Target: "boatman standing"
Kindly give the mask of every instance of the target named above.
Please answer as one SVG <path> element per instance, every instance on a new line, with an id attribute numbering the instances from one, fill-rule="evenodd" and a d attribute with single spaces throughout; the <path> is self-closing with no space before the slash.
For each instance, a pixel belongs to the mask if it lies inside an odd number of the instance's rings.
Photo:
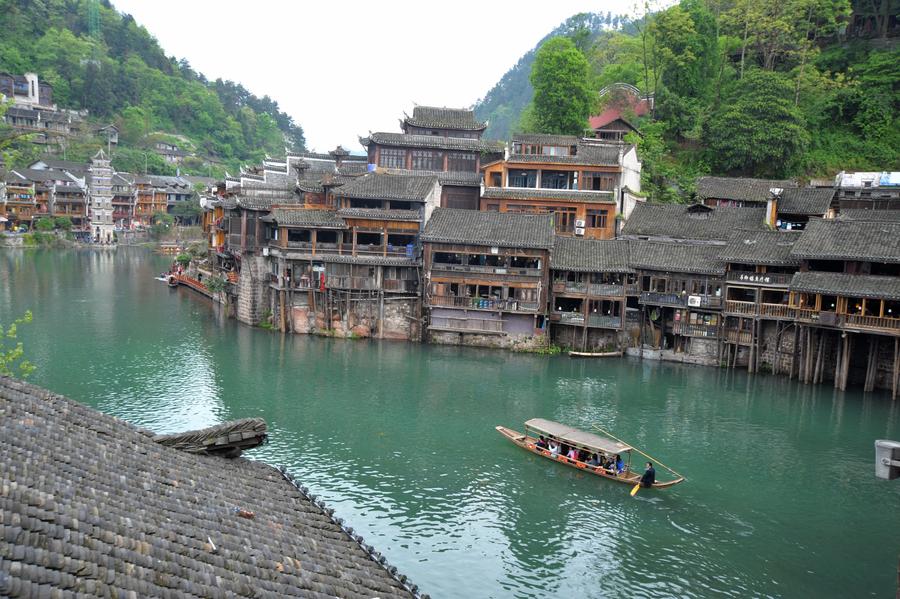
<path id="1" fill-rule="evenodd" d="M 647 468 L 645 472 L 642 476 L 640 481 L 640 485 L 645 488 L 652 487 L 655 482 L 655 470 L 651 461 L 646 463 Z"/>

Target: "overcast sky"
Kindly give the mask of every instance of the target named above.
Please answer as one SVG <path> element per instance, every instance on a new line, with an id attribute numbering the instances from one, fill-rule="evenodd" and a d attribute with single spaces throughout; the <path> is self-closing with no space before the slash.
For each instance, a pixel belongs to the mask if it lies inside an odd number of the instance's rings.
<path id="1" fill-rule="evenodd" d="M 554 2 L 499 2 L 463 0 L 430 3 L 426 0 L 393 2 L 234 0 L 111 0 L 118 11 L 130 14 L 157 38 L 167 55 L 185 58 L 211 81 L 219 77 L 237 82 L 258 96 L 269 95 L 304 128 L 308 148 L 324 152 L 340 144 L 351 150 L 361 150 L 357 137 L 372 131 L 396 131 L 404 110 L 410 114 L 415 104 L 459 107 L 470 106 L 487 92 L 519 58 L 566 18 L 580 12 L 631 14 L 634 0 L 558 0 Z"/>

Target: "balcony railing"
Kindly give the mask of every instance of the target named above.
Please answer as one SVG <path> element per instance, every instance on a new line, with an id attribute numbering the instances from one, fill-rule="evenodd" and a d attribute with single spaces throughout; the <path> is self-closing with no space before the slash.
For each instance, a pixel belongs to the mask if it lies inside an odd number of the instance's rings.
<path id="1" fill-rule="evenodd" d="M 534 276 L 538 277 L 542 275 L 542 270 L 537 268 L 501 267 L 473 265 L 449 264 L 445 263 L 435 262 L 432 265 L 432 269 L 437 270 L 457 272 L 487 273 L 491 274 L 512 275 Z"/>
<path id="2" fill-rule="evenodd" d="M 494 299 L 471 297 L 462 297 L 454 296 L 436 295 L 428 298 L 428 304 L 432 306 L 462 308 L 481 310 L 485 310 L 534 313 L 538 311 L 539 307 L 538 302 L 526 302 L 513 299 Z"/>
<path id="3" fill-rule="evenodd" d="M 857 315 L 843 315 L 843 322 L 844 326 L 855 328 L 886 329 L 900 331 L 900 319 L 892 318 Z"/>
<path id="4" fill-rule="evenodd" d="M 503 321 L 496 319 L 466 318 L 442 317 L 434 316 L 431 320 L 430 329 L 446 330 L 475 333 L 498 334 L 503 334 Z"/>
<path id="5" fill-rule="evenodd" d="M 779 318 L 792 319 L 796 318 L 796 309 L 787 305 L 779 304 L 761 303 L 759 306 L 759 314 L 762 316 L 766 316 L 774 318 Z"/>
<path id="6" fill-rule="evenodd" d="M 621 317 L 617 316 L 611 316 L 591 314 L 588 320 L 588 326 L 594 328 L 617 329 L 621 329 Z"/>
<path id="7" fill-rule="evenodd" d="M 747 315 L 756 315 L 757 311 L 755 302 L 732 300 L 725 300 L 725 311 L 729 313 Z"/>
<path id="8" fill-rule="evenodd" d="M 675 322 L 673 325 L 673 333 L 679 335 L 693 337 L 701 337 L 714 338 L 718 336 L 718 327 L 714 325 L 696 324 L 691 324 L 683 322 Z"/>
<path id="9" fill-rule="evenodd" d="M 792 278 L 793 274 L 777 273 L 761 273 L 737 271 L 729 271 L 727 274 L 727 281 L 743 283 L 755 285 L 778 286 L 788 286 Z"/>
<path id="10" fill-rule="evenodd" d="M 559 322 L 562 324 L 582 326 L 585 324 L 585 319 L 584 314 L 577 312 L 568 312 L 554 311 L 551 316 L 552 320 Z"/>
<path id="11" fill-rule="evenodd" d="M 719 297 L 704 295 L 691 295 L 675 293 L 669 293 L 651 292 L 643 291 L 640 296 L 640 303 L 680 307 L 719 308 L 722 306 L 722 299 Z M 699 305 L 692 305 L 689 300 L 693 297 L 700 297 Z"/>
<path id="12" fill-rule="evenodd" d="M 743 345 L 750 345 L 752 337 L 750 332 L 734 329 L 725 329 L 724 334 L 725 342 Z"/>
<path id="13" fill-rule="evenodd" d="M 583 294 L 588 293 L 593 296 L 610 296 L 619 297 L 624 295 L 625 291 L 625 286 L 618 284 L 607 284 L 595 283 L 591 284 L 583 282 L 559 281 L 553 282 L 553 291 L 556 293 L 564 293 Z"/>
<path id="14" fill-rule="evenodd" d="M 393 279 L 383 279 L 383 289 L 387 291 L 414 292 L 418 290 L 418 280 Z"/>

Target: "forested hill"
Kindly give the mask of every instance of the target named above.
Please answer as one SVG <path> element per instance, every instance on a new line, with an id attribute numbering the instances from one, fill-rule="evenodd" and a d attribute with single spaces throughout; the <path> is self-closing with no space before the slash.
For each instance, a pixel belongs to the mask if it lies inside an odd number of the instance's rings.
<path id="1" fill-rule="evenodd" d="M 629 83 L 656 97 L 654 112 L 637 123 L 644 137 L 636 138 L 644 165 L 644 190 L 658 200 L 673 201 L 690 196 L 696 177 L 707 174 L 772 178 L 830 176 L 841 170 L 900 170 L 900 0 L 813 0 L 793 3 L 782 0 L 682 0 L 667 9 L 594 36 L 588 48 L 573 36 L 572 26 L 554 31 L 570 37 L 588 60 L 588 83 L 594 92 L 613 82 Z M 534 53 L 528 53 L 476 107 L 481 118 L 499 118 L 503 132 L 511 125 L 528 128 L 520 119 L 533 91 L 524 85 Z"/>
<path id="2" fill-rule="evenodd" d="M 529 77 L 537 49 L 547 40 L 560 35 L 571 37 L 583 50 L 587 51 L 601 32 L 618 28 L 625 23 L 624 17 L 607 12 L 606 14 L 592 13 L 581 13 L 570 18 L 553 30 L 519 60 L 484 97 L 475 103 L 475 113 L 478 120 L 490 122 L 484 136 L 491 139 L 506 140 L 517 125 L 522 111 L 531 100 L 533 92 Z"/>
<path id="3" fill-rule="evenodd" d="M 152 35 L 129 15 L 122 15 L 106 0 L 0 0 L 0 70 L 13 74 L 33 72 L 53 86 L 54 102 L 62 108 L 88 109 L 91 118 L 119 125 L 123 156 L 145 144 L 159 132 L 173 134 L 190 141 L 188 149 L 226 165 L 259 160 L 265 153 L 282 155 L 286 146 L 303 150 L 305 143 L 302 129 L 268 97 L 256 97 L 240 85 L 229 81 L 209 81 L 191 68 L 187 61 L 167 56 Z"/>

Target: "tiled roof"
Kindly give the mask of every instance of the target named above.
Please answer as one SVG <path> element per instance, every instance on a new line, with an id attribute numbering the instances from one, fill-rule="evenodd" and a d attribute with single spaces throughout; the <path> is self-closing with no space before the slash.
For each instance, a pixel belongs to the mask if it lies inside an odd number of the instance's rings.
<path id="1" fill-rule="evenodd" d="M 827 212 L 831 205 L 835 190 L 828 188 L 789 188 L 784 190 L 777 202 L 777 209 L 778 213 L 822 216 Z"/>
<path id="2" fill-rule="evenodd" d="M 332 512 L 280 470 L 259 462 L 180 451 L 156 442 L 151 433 L 42 389 L 8 378 L 0 378 L 0 520 L 5 534 L 0 540 L 0 595 L 7 597 L 216 597 L 220 596 L 411 597 L 414 593 L 395 579 L 363 542 L 334 518 Z"/>
<path id="3" fill-rule="evenodd" d="M 576 155 L 567 156 L 554 156 L 538 154 L 511 154 L 508 159 L 508 163 L 544 163 L 595 166 L 619 166 L 619 155 L 620 149 L 624 150 L 621 144 L 605 143 L 596 143 L 578 142 Z"/>
<path id="4" fill-rule="evenodd" d="M 724 207 L 708 208 L 700 205 L 664 204 L 638 203 L 623 227 L 623 235 L 638 237 L 704 240 L 727 240 L 735 230 L 764 230 L 765 207 Z"/>
<path id="5" fill-rule="evenodd" d="M 299 226 L 321 228 L 330 228 L 345 229 L 347 224 L 333 211 L 329 210 L 309 209 L 285 209 L 275 208 L 272 212 L 271 218 L 281 226 Z"/>
<path id="6" fill-rule="evenodd" d="M 581 272 L 614 272 L 619 273 L 634 272 L 629 263 L 629 240 L 593 240 L 568 237 L 556 237 L 550 263 L 551 269 Z"/>
<path id="7" fill-rule="evenodd" d="M 368 146 L 369 142 L 387 146 L 434 149 L 483 152 L 503 152 L 504 148 L 502 143 L 468 138 L 460 138 L 424 135 L 411 135 L 400 133 L 375 132 L 361 141 L 363 146 Z"/>
<path id="8" fill-rule="evenodd" d="M 608 192 L 572 190 L 517 188 L 486 187 L 482 193 L 482 198 L 489 199 L 502 199 L 525 200 L 542 199 L 592 203 L 615 203 L 614 193 Z"/>
<path id="9" fill-rule="evenodd" d="M 535 215 L 529 214 L 490 212 L 443 208 L 436 208 L 427 223 L 422 237 L 422 241 L 473 245 L 550 249 L 553 244 L 553 226 L 552 215 L 548 214 Z"/>
<path id="10" fill-rule="evenodd" d="M 769 190 L 773 188 L 779 188 L 783 189 L 797 187 L 796 182 L 789 180 L 773 180 L 761 179 L 716 177 L 708 176 L 697 179 L 697 196 L 702 199 L 712 199 L 739 200 L 753 202 L 766 202 L 769 198 L 770 194 Z"/>
<path id="11" fill-rule="evenodd" d="M 794 244 L 800 237 L 801 232 L 771 231 L 738 231 L 732 237 L 727 245 L 721 250 L 719 257 L 725 262 L 756 265 L 794 265 L 799 264 L 799 260 L 790 254 Z"/>
<path id="12" fill-rule="evenodd" d="M 717 257 L 722 248 L 718 246 L 709 244 L 696 245 L 642 241 L 635 241 L 630 243 L 630 263 L 633 268 L 669 272 L 678 272 L 715 275 L 723 275 L 725 271 L 725 263 Z"/>
<path id="13" fill-rule="evenodd" d="M 487 127 L 486 123 L 476 122 L 473 110 L 448 108 L 443 107 L 415 106 L 413 112 L 413 116 L 405 118 L 404 122 L 415 127 L 481 131 Z"/>
<path id="14" fill-rule="evenodd" d="M 840 213 L 838 217 L 839 220 L 877 222 L 900 222 L 900 210 L 882 210 L 860 209 L 841 209 Z"/>
<path id="15" fill-rule="evenodd" d="M 318 180 L 303 179 L 298 182 L 297 187 L 300 191 L 314 193 L 324 193 L 324 188 Z"/>
<path id="16" fill-rule="evenodd" d="M 472 187 L 480 186 L 482 178 L 481 172 L 449 171 L 444 172 L 442 171 L 420 170 L 396 169 L 383 169 L 379 168 L 379 173 L 407 175 L 433 175 L 438 178 L 438 182 L 442 185 L 467 186 Z"/>
<path id="17" fill-rule="evenodd" d="M 237 206 L 248 210 L 263 211 L 270 211 L 273 205 L 299 204 L 299 198 L 295 197 L 263 197 L 242 195 L 236 198 Z"/>
<path id="18" fill-rule="evenodd" d="M 809 222 L 793 249 L 793 255 L 801 259 L 824 260 L 855 260 L 892 263 L 900 263 L 900 222 L 872 222 L 817 219 Z"/>
<path id="19" fill-rule="evenodd" d="M 433 176 L 409 175 L 395 175 L 376 173 L 371 173 L 355 179 L 335 190 L 335 195 L 343 197 L 365 199 L 391 199 L 417 201 L 424 201 L 437 185 L 437 177 Z"/>
<path id="20" fill-rule="evenodd" d="M 545 134 L 520 134 L 512 136 L 512 143 L 519 143 L 535 145 L 560 146 L 575 146 L 579 143 L 580 138 L 576 136 Z"/>
<path id="21" fill-rule="evenodd" d="M 797 272 L 792 278 L 789 290 L 810 293 L 817 293 L 855 297 L 877 299 L 900 300 L 900 277 L 865 275 L 853 275 L 841 273 L 821 272 Z"/>
<path id="22" fill-rule="evenodd" d="M 343 218 L 371 219 L 376 220 L 382 220 L 405 221 L 418 222 L 423 220 L 423 215 L 417 210 L 398 210 L 355 208 L 346 208 L 338 210 L 338 215 Z"/>

